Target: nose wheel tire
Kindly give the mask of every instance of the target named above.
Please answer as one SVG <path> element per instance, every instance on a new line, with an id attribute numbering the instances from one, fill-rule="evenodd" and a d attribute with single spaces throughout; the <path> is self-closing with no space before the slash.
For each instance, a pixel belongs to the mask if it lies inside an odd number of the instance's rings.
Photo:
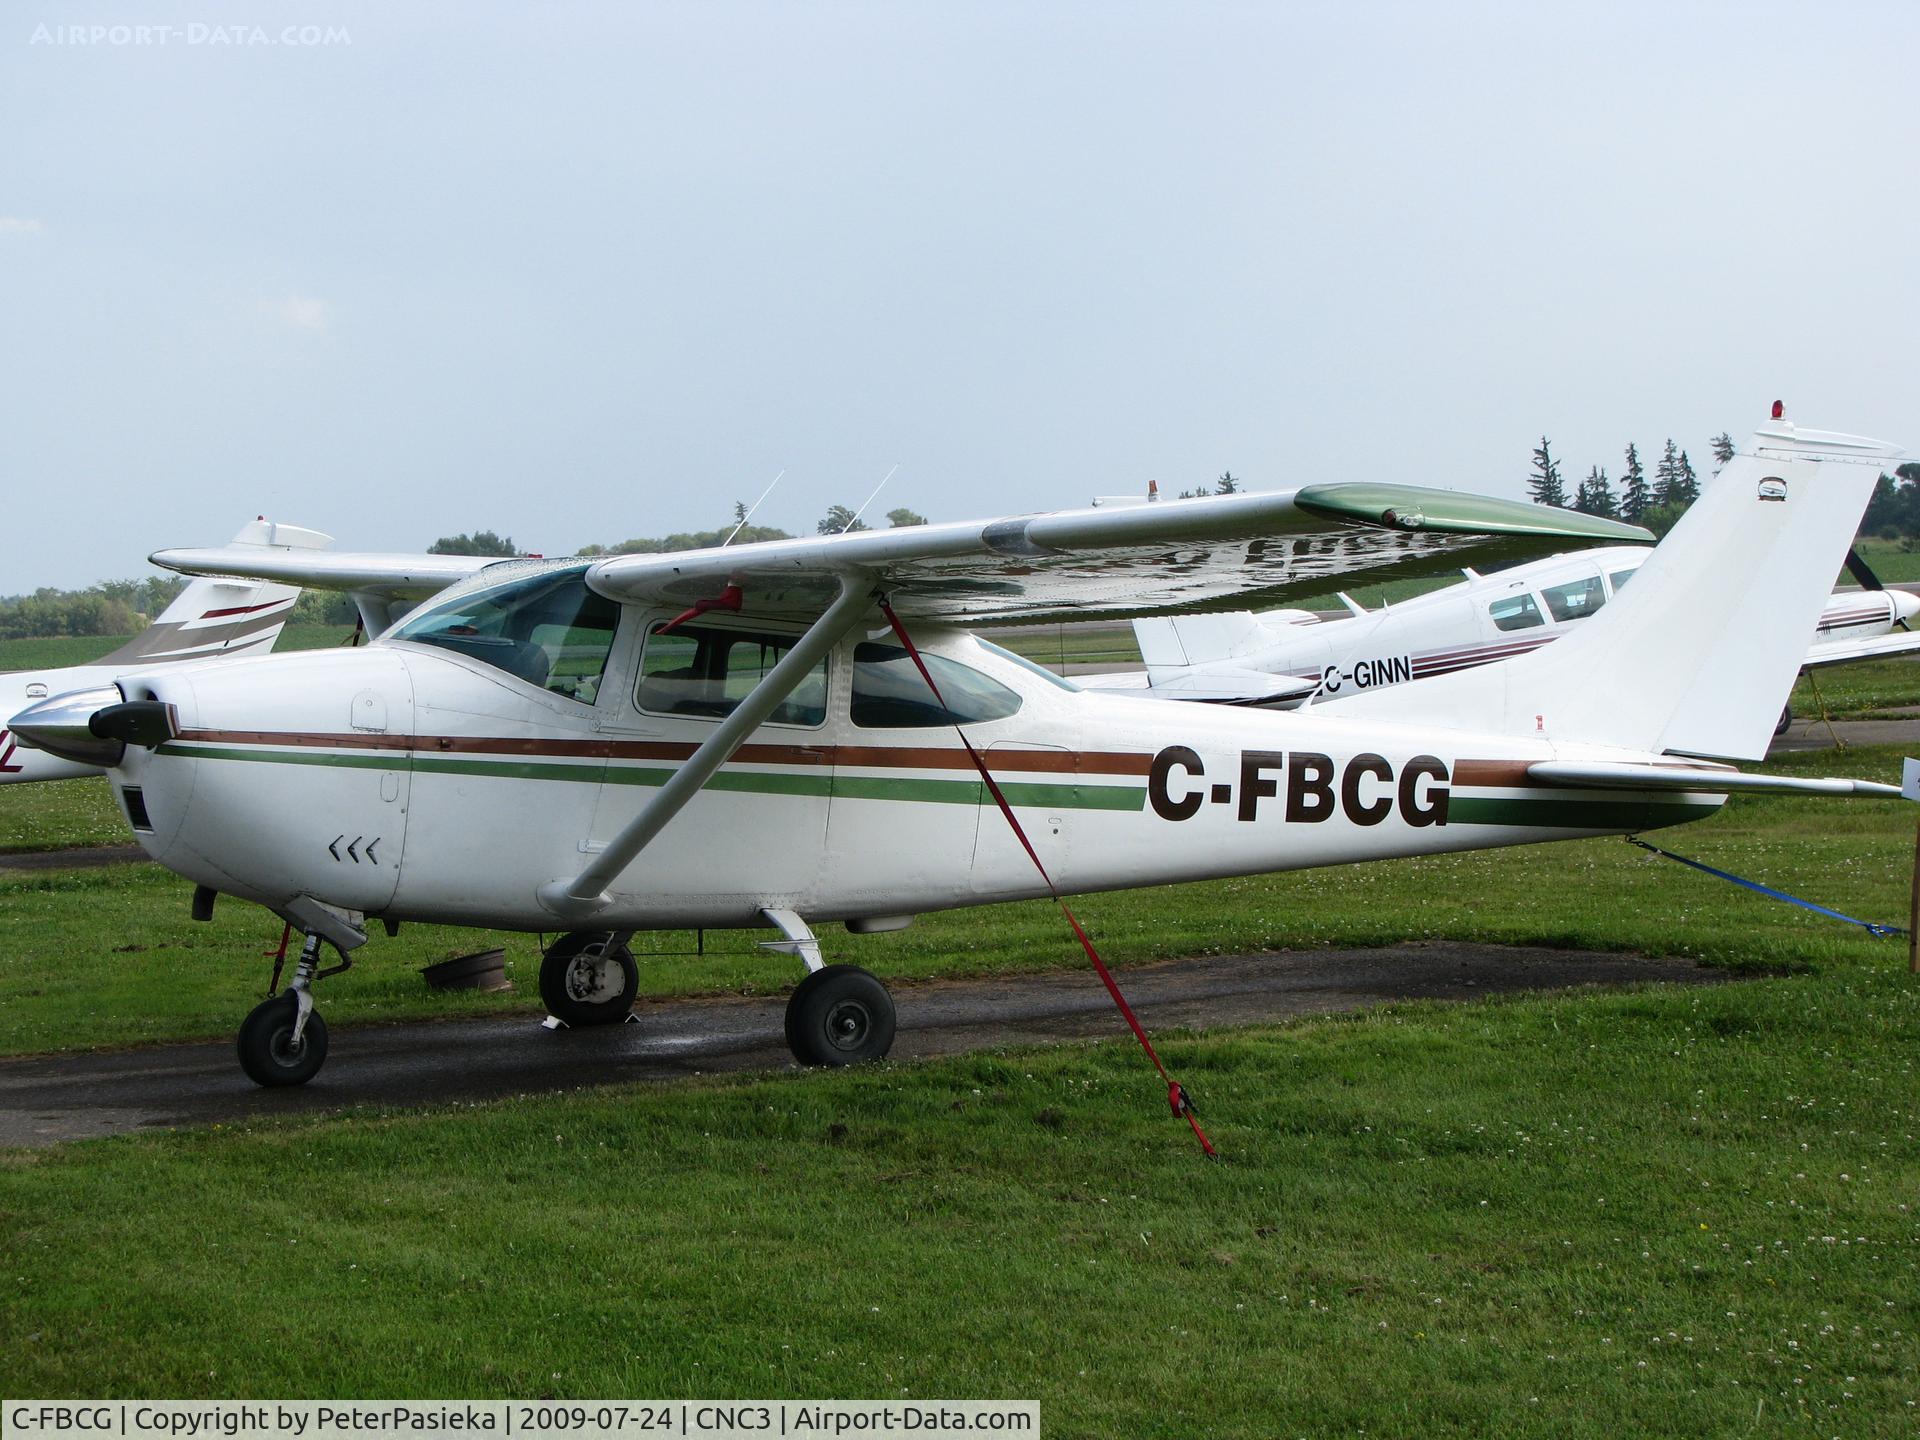
<path id="1" fill-rule="evenodd" d="M 825 967 L 808 975 L 795 990 L 788 1003 L 785 1019 L 785 1034 L 792 1053 L 803 1065 L 840 1066 L 882 1059 L 888 1052 L 895 1036 L 895 1008 L 891 996 L 878 979 L 859 967 L 842 964 Z"/>
<path id="2" fill-rule="evenodd" d="M 574 1028 L 619 1023 L 630 1014 L 638 989 L 638 966 L 625 943 L 615 944 L 611 932 L 576 932 L 561 937 L 545 952 L 539 977 L 542 1000 L 550 1014 Z"/>
<path id="3" fill-rule="evenodd" d="M 298 1043 L 293 1038 L 298 1011 L 296 997 L 290 990 L 259 1004 L 247 1017 L 238 1031 L 238 1056 L 242 1069 L 255 1083 L 268 1088 L 303 1084 L 321 1069 L 328 1050 L 327 1027 L 317 1011 L 310 1012 Z"/>

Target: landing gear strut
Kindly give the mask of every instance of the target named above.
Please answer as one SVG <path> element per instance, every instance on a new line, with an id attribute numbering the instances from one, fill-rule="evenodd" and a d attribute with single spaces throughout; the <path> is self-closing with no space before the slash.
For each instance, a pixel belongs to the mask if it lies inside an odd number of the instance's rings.
<path id="1" fill-rule="evenodd" d="M 347 968 L 348 961 L 323 973 L 316 968 L 322 936 L 312 932 L 305 935 L 290 987 L 256 1006 L 241 1025 L 237 1039 L 238 1057 L 243 1071 L 258 1084 L 269 1088 L 303 1084 L 320 1070 L 327 1054 L 328 1040 L 326 1024 L 314 1008 L 310 989 L 315 978 Z"/>
<path id="2" fill-rule="evenodd" d="M 763 917 L 782 932 L 783 940 L 766 943 L 764 948 L 799 957 L 810 971 L 789 999 L 785 1017 L 785 1037 L 795 1058 L 804 1065 L 841 1066 L 882 1059 L 889 1051 L 895 1035 L 895 1007 L 889 992 L 877 978 L 861 968 L 847 964 L 823 965 L 818 941 L 803 919 L 792 910 L 762 910 Z"/>
<path id="3" fill-rule="evenodd" d="M 638 969 L 627 943 L 630 932 L 575 932 L 562 936 L 545 952 L 540 973 L 541 997 L 549 1013 L 572 1028 L 620 1023 L 631 1013 L 638 988 Z"/>

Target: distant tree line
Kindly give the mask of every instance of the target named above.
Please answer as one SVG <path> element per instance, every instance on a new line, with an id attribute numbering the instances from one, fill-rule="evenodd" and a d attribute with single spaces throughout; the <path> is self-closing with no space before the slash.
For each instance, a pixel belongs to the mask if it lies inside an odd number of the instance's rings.
<path id="1" fill-rule="evenodd" d="M 1659 535 L 1665 534 L 1700 494 L 1700 483 L 1689 456 L 1669 437 L 1650 481 L 1635 443 L 1626 445 L 1618 495 L 1605 468 L 1594 464 L 1569 498 L 1557 460 L 1552 454 L 1549 439 L 1544 436 L 1533 452 L 1527 486 L 1530 497 L 1538 503 L 1642 525 Z M 1724 432 L 1711 440 L 1716 466 L 1725 464 L 1735 454 L 1732 438 Z"/>
<path id="2" fill-rule="evenodd" d="M 1618 494 L 1604 467 L 1592 466 L 1568 499 L 1558 460 L 1552 455 L 1549 440 L 1545 436 L 1534 450 L 1527 480 L 1528 492 L 1536 502 L 1640 524 L 1661 536 L 1668 532 L 1700 494 L 1700 483 L 1687 453 L 1669 439 L 1650 479 L 1635 444 L 1627 444 Z M 1910 550 L 1920 539 L 1920 462 L 1907 462 L 1890 475 L 1882 473 L 1858 533 L 1903 542 Z M 1716 470 L 1732 459 L 1736 449 L 1729 433 L 1723 432 L 1710 441 Z"/>
<path id="3" fill-rule="evenodd" d="M 1241 492 L 1242 481 L 1226 470 L 1212 488 L 1203 483 L 1195 489 L 1178 492 L 1177 499 L 1203 498 L 1215 495 L 1227 495 Z"/>
<path id="4" fill-rule="evenodd" d="M 141 580 L 106 581 L 76 592 L 44 587 L 30 595 L 0 598 L 0 638 L 75 636 L 115 636 L 135 633 L 166 608 L 187 583 L 182 576 L 154 577 Z"/>
<path id="5" fill-rule="evenodd" d="M 1862 535 L 1900 542 L 1905 549 L 1913 549 L 1920 540 L 1920 461 L 1901 464 L 1891 475 L 1881 475 L 1860 527 Z"/>

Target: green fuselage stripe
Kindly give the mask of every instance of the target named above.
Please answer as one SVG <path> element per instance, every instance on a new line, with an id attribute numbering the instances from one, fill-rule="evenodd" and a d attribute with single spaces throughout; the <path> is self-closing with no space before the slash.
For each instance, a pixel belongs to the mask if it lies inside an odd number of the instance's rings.
<path id="1" fill-rule="evenodd" d="M 313 750 L 215 746 L 189 742 L 169 742 L 157 753 L 217 760 L 454 775 L 658 788 L 675 772 L 673 768 L 399 752 L 375 754 Z M 1684 823 L 1712 813 L 1718 801 L 1636 800 L 1612 796 L 1543 798 L 1478 796 L 1456 793 L 1449 798 L 1448 824 L 1625 832 Z M 710 778 L 706 788 L 723 792 L 979 806 L 994 803 L 979 780 L 837 774 L 823 768 L 810 772 L 773 772 L 727 768 Z M 1000 782 L 1009 802 L 1023 807 L 1140 812 L 1146 808 L 1146 787 L 1124 784 Z"/>
<path id="2" fill-rule="evenodd" d="M 306 750 L 258 749 L 169 742 L 159 753 L 205 759 L 379 770 L 411 769 L 415 773 L 467 775 L 480 777 L 609 784 L 658 788 L 676 771 L 670 768 L 433 755 L 429 753 L 374 755 Z M 970 805 L 993 803 L 979 780 L 867 776 L 723 769 L 710 779 L 705 788 L 723 792 L 809 796 Z M 1146 806 L 1146 788 L 1136 785 L 1054 784 L 1001 781 L 1001 787 L 1010 802 L 1024 807 L 1140 811 Z"/>

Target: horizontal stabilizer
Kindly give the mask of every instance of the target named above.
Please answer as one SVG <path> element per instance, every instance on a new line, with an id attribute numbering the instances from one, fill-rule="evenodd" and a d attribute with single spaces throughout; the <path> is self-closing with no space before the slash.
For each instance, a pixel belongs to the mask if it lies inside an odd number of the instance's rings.
<path id="1" fill-rule="evenodd" d="M 188 575 L 246 577 L 319 590 L 377 593 L 400 597 L 425 598 L 490 566 L 507 562 L 497 557 L 396 553 L 300 551 L 240 545 L 215 548 L 158 550 L 149 558 L 156 566 Z"/>
<path id="2" fill-rule="evenodd" d="M 1848 778 L 1821 778 L 1747 774 L 1730 768 L 1629 763 L 1551 761 L 1528 765 L 1527 778 L 1542 784 L 1580 788 L 1680 791 L 1711 793 L 1778 793 L 1901 799 L 1899 786 Z"/>
<path id="3" fill-rule="evenodd" d="M 1240 669 L 1214 668 L 1199 673 L 1179 669 L 1162 676 L 1129 672 L 1076 677 L 1075 683 L 1083 690 L 1125 694 L 1139 698 L 1235 705 L 1272 705 L 1298 701 L 1313 691 L 1318 682 Z"/>
<path id="4" fill-rule="evenodd" d="M 1217 614 L 1137 619 L 1132 624 L 1142 659 L 1149 669 L 1217 664 L 1272 644 L 1268 627 L 1250 611 L 1232 611 Z"/>

